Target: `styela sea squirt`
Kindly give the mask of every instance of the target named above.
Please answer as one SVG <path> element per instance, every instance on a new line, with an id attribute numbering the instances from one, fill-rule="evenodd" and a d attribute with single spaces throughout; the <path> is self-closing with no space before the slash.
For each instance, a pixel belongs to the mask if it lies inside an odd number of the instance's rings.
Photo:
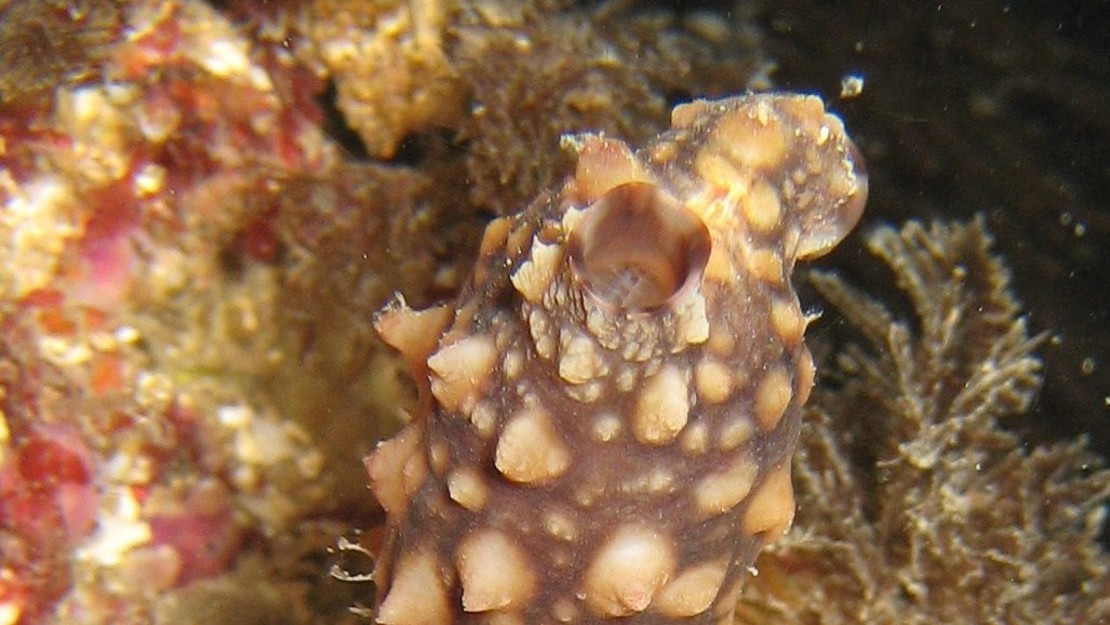
<path id="1" fill-rule="evenodd" d="M 789 281 L 794 262 L 827 253 L 854 227 L 864 206 L 868 182 L 862 161 L 838 119 L 813 95 L 761 94 L 684 104 L 672 111 L 672 128 L 638 151 L 613 138 L 591 134 L 566 138 L 577 159 L 573 175 L 517 215 L 496 219 L 487 227 L 473 275 L 455 303 L 416 312 L 398 299 L 377 318 L 378 331 L 408 361 L 419 386 L 419 404 L 409 425 L 366 460 L 372 488 L 388 516 L 388 533 L 374 573 L 378 591 L 375 621 L 387 625 L 598 623 L 616 619 L 628 625 L 727 623 L 760 546 L 786 532 L 794 513 L 789 461 L 814 377 L 814 361 L 802 341 L 807 319 Z"/>

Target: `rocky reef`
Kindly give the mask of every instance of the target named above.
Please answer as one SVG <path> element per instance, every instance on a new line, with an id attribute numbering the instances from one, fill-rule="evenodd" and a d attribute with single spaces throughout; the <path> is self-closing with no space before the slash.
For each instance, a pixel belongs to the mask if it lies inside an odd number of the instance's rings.
<path id="1" fill-rule="evenodd" d="M 793 17 L 744 6 L 673 8 L 663 3 L 524 1 L 144 0 L 0 1 L 0 624 L 365 623 L 355 606 L 374 604 L 374 585 L 333 578 L 360 578 L 380 551 L 387 516 L 368 491 L 363 458 L 404 423 L 419 397 L 400 358 L 376 335 L 374 316 L 396 294 L 418 309 L 453 298 L 466 282 L 489 221 L 519 210 L 573 170 L 576 154 L 564 137 L 586 132 L 641 146 L 664 129 L 675 104 L 769 88 L 770 48 L 787 76 L 807 64 L 784 50 Z M 1028 414 L 1042 391 L 1040 357 L 1052 344 L 1027 328 L 1004 267 L 1021 262 L 1013 231 L 1002 228 L 1006 263 L 989 252 L 983 223 L 925 226 L 910 221 L 902 231 L 879 229 L 869 239 L 885 263 L 868 260 L 851 247 L 831 260 L 841 277 L 815 273 L 800 297 L 807 314 L 828 301 L 808 336 L 819 371 L 793 471 L 798 504 L 794 529 L 760 559 L 737 604 L 737 622 L 1095 622 L 1106 618 L 1107 557 L 1098 543 L 1109 481 L 1098 459 L 1079 442 L 1044 435 L 1045 412 Z M 890 155 L 902 149 L 865 130 L 859 146 L 885 190 L 895 188 Z M 871 215 L 908 219 L 905 203 L 881 190 Z M 860 100 L 830 102 L 849 117 L 868 92 Z"/>

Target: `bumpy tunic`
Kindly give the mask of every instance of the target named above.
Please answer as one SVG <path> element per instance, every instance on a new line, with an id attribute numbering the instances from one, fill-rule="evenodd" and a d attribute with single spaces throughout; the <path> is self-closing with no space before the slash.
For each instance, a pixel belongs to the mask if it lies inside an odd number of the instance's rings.
<path id="1" fill-rule="evenodd" d="M 814 363 L 802 340 L 807 321 L 789 281 L 795 260 L 815 257 L 834 247 L 858 221 L 868 189 L 862 162 L 840 123 L 815 96 L 767 94 L 685 104 L 674 109 L 671 129 L 635 153 L 622 142 L 590 133 L 565 140 L 577 154 L 575 174 L 520 213 L 489 224 L 471 280 L 454 304 L 416 312 L 397 300 L 376 321 L 380 333 L 407 358 L 420 388 L 420 403 L 409 425 L 366 460 L 372 488 L 388 515 L 388 535 L 374 572 L 378 589 L 377 622 L 389 625 L 502 625 L 727 623 L 760 546 L 786 532 L 794 512 L 789 462 L 814 376 Z"/>

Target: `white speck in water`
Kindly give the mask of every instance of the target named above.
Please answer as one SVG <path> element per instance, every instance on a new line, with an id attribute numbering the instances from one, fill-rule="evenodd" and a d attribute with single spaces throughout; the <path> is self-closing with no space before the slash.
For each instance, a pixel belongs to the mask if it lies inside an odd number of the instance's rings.
<path id="1" fill-rule="evenodd" d="M 841 78 L 841 90 L 840 97 L 845 99 L 857 97 L 862 94 L 864 86 L 864 77 L 860 74 L 848 74 Z"/>
<path id="2" fill-rule="evenodd" d="M 1092 357 L 1085 357 L 1081 362 L 1080 368 L 1080 372 L 1084 375 L 1089 375 L 1093 373 L 1096 367 L 1096 360 Z"/>

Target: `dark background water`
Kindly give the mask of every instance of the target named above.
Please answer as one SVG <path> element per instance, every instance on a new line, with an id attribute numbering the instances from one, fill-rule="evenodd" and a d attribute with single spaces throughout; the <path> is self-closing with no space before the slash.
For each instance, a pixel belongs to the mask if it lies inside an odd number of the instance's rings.
<path id="1" fill-rule="evenodd" d="M 755 12 L 769 56 L 778 63 L 772 77 L 778 88 L 820 92 L 841 115 L 867 158 L 871 179 L 871 197 L 863 226 L 914 219 L 969 219 L 981 213 L 997 239 L 996 248 L 1012 268 L 1014 291 L 1024 304 L 1034 331 L 1051 333 L 1052 339 L 1039 351 L 1045 362 L 1045 384 L 1028 421 L 1017 425 L 1047 437 L 1086 435 L 1104 456 L 1110 455 L 1110 86 L 1110 2 L 897 2 L 876 0 L 846 3 L 801 0 L 766 4 Z M 833 263 L 856 276 L 867 276 L 876 268 L 856 240 L 832 258 Z M 864 78 L 862 95 L 838 100 L 841 76 L 852 74 Z"/>

